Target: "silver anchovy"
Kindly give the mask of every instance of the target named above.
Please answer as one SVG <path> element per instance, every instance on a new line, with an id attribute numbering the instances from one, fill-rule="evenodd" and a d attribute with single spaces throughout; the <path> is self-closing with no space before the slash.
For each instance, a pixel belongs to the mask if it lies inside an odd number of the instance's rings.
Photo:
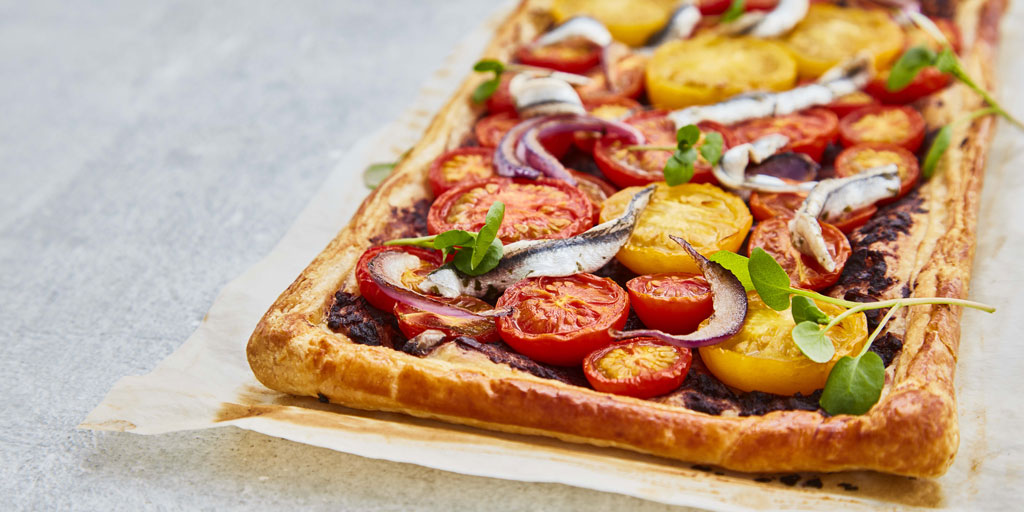
<path id="1" fill-rule="evenodd" d="M 780 36 L 792 30 L 799 22 L 805 18 L 809 9 L 810 0 L 780 0 L 776 7 L 767 13 L 759 12 L 747 12 L 734 21 L 726 25 L 726 32 L 735 35 L 742 34 L 762 38 L 771 38 Z"/>
<path id="2" fill-rule="evenodd" d="M 787 145 L 790 140 L 783 134 L 769 134 L 749 143 L 740 144 L 731 148 L 724 153 L 720 161 L 712 169 L 712 173 L 722 186 L 731 189 L 741 191 L 754 191 L 774 193 L 782 193 L 803 192 L 811 189 L 817 182 L 808 182 L 797 184 L 792 184 L 774 176 L 762 175 L 747 175 L 746 170 L 750 163 L 758 164 L 772 156 Z"/>
<path id="3" fill-rule="evenodd" d="M 680 6 L 675 10 L 664 27 L 657 32 L 648 39 L 643 47 L 634 50 L 640 53 L 650 53 L 659 46 L 669 41 L 689 38 L 692 34 L 702 18 L 702 15 L 698 7 L 692 3 L 688 3 Z"/>
<path id="4" fill-rule="evenodd" d="M 706 121 L 712 121 L 727 125 L 751 119 L 789 114 L 815 106 L 825 105 L 844 95 L 860 90 L 869 81 L 871 74 L 870 58 L 861 55 L 826 72 L 816 83 L 800 86 L 790 90 L 776 93 L 759 92 L 742 94 L 716 104 L 701 106 L 693 106 L 671 112 L 667 116 L 679 127 Z"/>
<path id="5" fill-rule="evenodd" d="M 583 38 L 599 46 L 604 47 L 612 43 L 613 37 L 605 25 L 596 19 L 588 16 L 577 16 L 567 20 L 557 27 L 541 36 L 532 44 L 536 46 L 544 46 L 564 41 L 573 38 Z"/>
<path id="6" fill-rule="evenodd" d="M 868 170 L 851 177 L 822 180 L 813 188 L 789 224 L 793 244 L 801 253 L 814 257 L 821 266 L 830 272 L 835 271 L 836 265 L 828 251 L 818 220 L 828 221 L 836 219 L 845 213 L 865 207 L 885 198 L 893 197 L 899 193 L 901 181 L 896 163 Z"/>
<path id="7" fill-rule="evenodd" d="M 552 276 L 566 276 L 584 272 L 594 272 L 608 263 L 629 240 L 640 214 L 648 204 L 655 189 L 653 184 L 634 194 L 625 212 L 621 216 L 596 226 L 576 236 L 564 239 L 546 240 L 525 240 L 506 245 L 504 255 L 496 268 L 480 276 L 468 276 L 449 266 L 443 267 L 431 273 L 419 286 L 421 291 L 448 297 L 455 297 L 463 294 L 482 297 L 492 292 L 500 292 L 515 283 L 529 277 Z"/>
<path id="8" fill-rule="evenodd" d="M 514 99 L 517 113 L 523 118 L 560 114 L 585 114 L 585 109 L 579 96 L 575 89 L 565 81 L 554 77 L 533 77 L 526 74 L 517 74 L 509 83 L 509 90 Z"/>

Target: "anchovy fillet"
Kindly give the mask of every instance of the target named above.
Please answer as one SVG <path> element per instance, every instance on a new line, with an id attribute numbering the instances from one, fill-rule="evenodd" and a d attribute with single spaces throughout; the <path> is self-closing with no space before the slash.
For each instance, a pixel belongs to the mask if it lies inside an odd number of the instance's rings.
<path id="1" fill-rule="evenodd" d="M 529 277 L 552 276 L 566 276 L 584 272 L 594 272 L 609 262 L 629 239 L 640 215 L 649 202 L 656 186 L 651 185 L 636 193 L 621 216 L 596 226 L 576 236 L 564 239 L 546 240 L 524 240 L 505 246 L 504 256 L 495 269 L 480 276 L 469 276 L 447 265 L 431 273 L 420 285 L 420 291 L 450 297 L 466 294 L 481 298 L 492 292 L 500 292 L 518 281 Z"/>
<path id="2" fill-rule="evenodd" d="M 599 46 L 603 47 L 612 43 L 613 37 L 604 24 L 594 18 L 587 16 L 576 16 L 566 21 L 557 27 L 538 38 L 533 44 L 537 46 L 544 46 L 564 41 L 568 39 L 577 37 L 585 39 Z"/>
<path id="3" fill-rule="evenodd" d="M 719 163 L 712 167 L 712 173 L 722 186 L 735 190 L 745 191 L 749 190 L 773 193 L 788 193 L 805 191 L 814 186 L 815 182 L 808 182 L 797 184 L 792 184 L 774 176 L 762 175 L 747 175 L 746 170 L 751 162 L 758 164 L 772 156 L 787 145 L 789 141 L 788 137 L 781 134 L 769 134 L 749 143 L 740 144 L 731 148 L 724 153 Z"/>
<path id="4" fill-rule="evenodd" d="M 692 34 L 702 18 L 702 15 L 698 7 L 694 3 L 680 5 L 673 13 L 666 25 L 647 40 L 644 47 L 634 50 L 641 53 L 650 53 L 657 47 L 669 41 L 689 38 Z"/>
<path id="5" fill-rule="evenodd" d="M 809 9 L 810 0 L 780 0 L 776 7 L 768 13 L 752 12 L 743 14 L 740 18 L 726 26 L 726 30 L 732 34 L 742 34 L 760 38 L 772 38 L 785 34 L 794 28 L 796 24 L 806 17 Z"/>

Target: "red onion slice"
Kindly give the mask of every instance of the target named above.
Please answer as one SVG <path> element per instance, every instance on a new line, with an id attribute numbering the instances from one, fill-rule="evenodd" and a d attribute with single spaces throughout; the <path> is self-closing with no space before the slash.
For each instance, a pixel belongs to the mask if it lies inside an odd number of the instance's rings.
<path id="1" fill-rule="evenodd" d="M 820 168 L 819 164 L 803 153 L 786 152 L 773 155 L 760 163 L 748 166 L 745 173 L 749 176 L 758 175 L 765 175 L 798 182 L 812 181 L 816 179 Z"/>
<path id="2" fill-rule="evenodd" d="M 409 305 L 426 312 L 439 315 L 463 319 L 480 319 L 490 317 L 503 316 L 511 313 L 511 309 L 491 310 L 479 312 L 473 312 L 447 304 L 407 288 L 401 281 L 402 274 L 407 270 L 414 267 L 420 263 L 420 259 L 411 254 L 400 251 L 383 251 L 368 261 L 367 268 L 371 277 L 385 295 L 397 302 Z"/>
<path id="3" fill-rule="evenodd" d="M 621 122 L 601 119 L 590 115 L 572 115 L 568 116 L 552 116 L 544 118 L 542 122 L 532 125 L 522 133 L 518 148 L 525 148 L 525 160 L 528 165 L 548 177 L 562 180 L 572 184 L 577 182 L 556 157 L 549 152 L 541 143 L 541 139 L 568 132 L 589 131 L 603 132 L 620 138 L 629 144 L 643 144 L 645 139 L 642 133 L 633 126 Z"/>
<path id="4" fill-rule="evenodd" d="M 682 246 L 696 261 L 705 278 L 710 285 L 713 297 L 714 312 L 709 318 L 697 331 L 686 335 L 673 335 L 657 330 L 646 329 L 625 331 L 610 330 L 610 334 L 618 340 L 644 336 L 651 336 L 672 345 L 687 348 L 692 348 L 717 344 L 736 334 L 741 329 L 745 319 L 748 305 L 746 291 L 738 279 L 722 266 L 703 257 L 684 239 L 670 235 L 670 238 Z"/>
<path id="5" fill-rule="evenodd" d="M 519 151 L 519 142 L 525 132 L 546 119 L 544 118 L 533 118 L 521 122 L 515 126 L 504 135 L 495 151 L 494 162 L 497 174 L 508 177 L 517 178 L 528 178 L 535 179 L 542 175 L 540 171 L 529 166 L 526 162 L 525 150 Z"/>

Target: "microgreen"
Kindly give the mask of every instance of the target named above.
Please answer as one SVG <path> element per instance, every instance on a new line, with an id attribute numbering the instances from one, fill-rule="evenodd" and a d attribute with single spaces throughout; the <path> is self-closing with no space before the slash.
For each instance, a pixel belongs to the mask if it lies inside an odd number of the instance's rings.
<path id="1" fill-rule="evenodd" d="M 748 258 L 730 251 L 720 250 L 710 256 L 709 260 L 717 263 L 728 270 L 733 273 L 748 292 L 754 290 L 748 269 Z"/>
<path id="2" fill-rule="evenodd" d="M 792 299 L 791 313 L 794 320 L 797 324 L 804 322 L 811 322 L 817 324 L 828 324 L 832 319 L 820 309 L 817 306 L 810 298 L 802 296 L 794 296 Z"/>
<path id="3" fill-rule="evenodd" d="M 366 167 L 363 172 L 363 181 L 365 186 L 372 190 L 379 186 L 391 173 L 396 166 L 398 162 L 391 162 L 389 163 L 375 163 Z"/>
<path id="4" fill-rule="evenodd" d="M 679 128 L 676 133 L 677 146 L 639 145 L 629 146 L 625 149 L 632 151 L 674 151 L 673 155 L 668 159 L 663 169 L 665 180 L 668 185 L 674 186 L 689 182 L 694 175 L 698 152 L 710 165 L 716 165 L 721 158 L 724 144 L 723 139 L 720 133 L 712 131 L 705 133 L 703 142 L 697 143 L 700 141 L 701 131 L 696 125 L 690 124 Z"/>
<path id="5" fill-rule="evenodd" d="M 908 86 L 920 71 L 927 67 L 934 65 L 937 55 L 930 49 L 924 46 L 915 46 L 908 49 L 896 62 L 891 69 L 886 84 L 886 89 L 892 92 L 900 91 Z"/>
<path id="6" fill-rule="evenodd" d="M 728 8 L 721 16 L 720 21 L 724 23 L 733 21 L 739 18 L 745 12 L 745 0 L 732 0 Z"/>
<path id="7" fill-rule="evenodd" d="M 790 308 L 790 299 L 791 289 L 789 276 L 772 256 L 761 248 L 754 248 L 748 263 L 748 268 L 753 285 L 763 301 L 771 308 L 778 311 L 782 311 Z"/>
<path id="8" fill-rule="evenodd" d="M 496 237 L 503 219 L 505 208 L 503 202 L 497 201 L 491 205 L 486 216 L 484 226 L 476 233 L 460 230 L 450 230 L 440 234 L 413 238 L 394 239 L 383 244 L 389 246 L 413 246 L 440 250 L 444 259 L 454 253 L 452 263 L 459 271 L 472 276 L 478 276 L 496 268 L 503 255 L 503 245 Z"/>
<path id="9" fill-rule="evenodd" d="M 475 63 L 473 67 L 474 71 L 481 72 L 491 72 L 495 75 L 490 79 L 478 85 L 472 94 L 472 100 L 477 103 L 482 103 L 492 96 L 499 86 L 501 79 L 501 74 L 505 71 L 505 67 L 503 63 L 497 60 L 489 59 L 484 59 Z"/>

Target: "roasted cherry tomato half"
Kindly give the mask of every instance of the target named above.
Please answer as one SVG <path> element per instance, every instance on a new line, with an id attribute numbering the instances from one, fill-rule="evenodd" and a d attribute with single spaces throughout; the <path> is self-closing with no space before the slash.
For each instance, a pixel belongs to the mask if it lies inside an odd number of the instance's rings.
<path id="1" fill-rule="evenodd" d="M 906 106 L 881 105 L 862 108 L 843 118 L 840 123 L 839 134 L 843 146 L 848 148 L 860 143 L 887 143 L 903 147 L 912 153 L 917 151 L 923 141 L 925 124 L 923 117 L 916 109 Z"/>
<path id="2" fill-rule="evenodd" d="M 864 107 L 877 105 L 878 101 L 872 96 L 862 91 L 857 91 L 840 97 L 824 107 L 835 113 L 839 119 L 841 119 L 854 111 Z"/>
<path id="3" fill-rule="evenodd" d="M 413 306 L 399 302 L 394 308 L 400 329 L 405 336 L 410 339 L 427 330 L 438 330 L 451 337 L 468 337 L 483 343 L 490 343 L 500 340 L 495 322 L 492 318 L 468 319 L 450 317 L 423 311 Z M 477 298 L 469 296 L 460 296 L 452 299 L 440 297 L 435 299 L 466 310 L 478 312 L 492 309 L 489 304 Z"/>
<path id="4" fill-rule="evenodd" d="M 594 221 L 595 225 L 599 223 L 599 217 L 600 209 L 608 198 L 618 192 L 615 187 L 599 177 L 589 174 L 569 169 L 569 171 L 575 178 L 577 182 L 577 188 L 584 192 L 594 205 Z"/>
<path id="5" fill-rule="evenodd" d="M 550 9 L 557 23 L 562 23 L 572 17 L 582 15 L 594 17 L 605 25 L 615 39 L 631 46 L 641 46 L 656 32 L 665 25 L 677 4 L 677 0 L 555 0 Z"/>
<path id="6" fill-rule="evenodd" d="M 642 93 L 644 86 L 644 71 L 647 61 L 646 57 L 634 54 L 619 60 L 613 65 L 613 86 L 609 88 L 607 79 L 603 71 L 599 70 L 589 73 L 590 82 L 585 85 L 576 86 L 577 92 L 584 103 L 590 103 L 618 98 L 637 98 Z"/>
<path id="7" fill-rule="evenodd" d="M 594 159 L 598 166 L 609 180 L 621 187 L 638 186 L 664 180 L 663 170 L 666 163 L 672 155 L 671 151 L 650 150 L 646 151 L 630 151 L 620 138 L 605 136 L 594 146 Z M 676 125 L 667 117 L 665 111 L 650 111 L 637 114 L 625 120 L 627 124 L 634 126 L 644 134 L 647 145 L 676 146 Z M 698 124 L 701 134 L 698 145 L 703 143 L 706 131 L 716 131 L 723 136 L 723 151 L 734 145 L 734 139 L 729 129 L 712 122 L 703 122 Z M 698 152 L 698 159 L 694 166 L 694 176 L 690 179 L 690 183 L 715 183 L 710 164 Z"/>
<path id="8" fill-rule="evenodd" d="M 689 370 L 693 355 L 689 349 L 663 344 L 654 338 L 644 337 L 608 346 L 589 354 L 583 361 L 584 374 L 594 389 L 598 391 L 645 399 L 667 394 L 680 387 L 684 381 Z"/>
<path id="9" fill-rule="evenodd" d="M 733 0 L 699 0 L 698 6 L 702 14 L 706 16 L 717 15 L 721 15 L 728 9 Z M 748 0 L 744 2 L 744 7 L 746 11 L 757 11 L 771 10 L 778 4 L 778 0 Z"/>
<path id="10" fill-rule="evenodd" d="M 515 102 L 509 88 L 510 81 L 516 74 L 507 72 L 501 75 L 499 86 L 496 90 L 486 101 L 487 110 L 491 114 L 495 114 L 505 112 L 516 113 Z"/>
<path id="11" fill-rule="evenodd" d="M 660 181 L 650 201 L 641 214 L 629 240 L 615 257 L 636 274 L 651 274 L 677 272 L 698 273 L 699 269 L 688 253 L 667 235 L 673 234 L 683 237 L 703 255 L 708 256 L 720 250 L 737 251 L 750 230 L 752 218 L 742 199 L 713 185 L 689 183 L 671 187 Z M 620 191 L 606 201 L 601 211 L 600 220 L 606 222 L 621 215 L 626 209 L 630 200 L 642 187 L 630 187 Z"/>
<path id="12" fill-rule="evenodd" d="M 789 276 L 792 286 L 812 290 L 821 290 L 835 284 L 838 280 L 845 264 L 851 253 L 851 247 L 845 235 L 835 226 L 819 221 L 827 248 L 837 267 L 832 273 L 823 269 L 813 257 L 802 254 L 793 245 L 789 225 L 790 217 L 775 217 L 756 225 L 750 237 L 748 253 L 755 248 L 761 248 L 773 256 Z"/>
<path id="13" fill-rule="evenodd" d="M 886 11 L 881 9 L 864 9 L 853 7 L 842 7 L 826 4 L 816 3 L 811 5 L 806 16 L 797 26 L 781 39 L 796 61 L 801 78 L 814 78 L 840 63 L 848 60 L 863 52 L 870 54 L 874 61 L 875 69 L 884 69 L 897 58 L 904 46 L 904 35 L 899 25 L 894 22 Z"/>
<path id="14" fill-rule="evenodd" d="M 922 69 L 906 87 L 897 91 L 889 91 L 886 86 L 889 75 L 889 71 L 880 72 L 865 88 L 865 92 L 876 98 L 883 104 L 907 104 L 935 93 L 947 87 L 951 82 L 950 76 L 931 66 Z"/>
<path id="15" fill-rule="evenodd" d="M 750 209 L 756 221 L 763 221 L 775 217 L 792 217 L 802 204 L 806 197 L 806 193 L 769 193 L 753 192 L 750 198 Z M 844 213 L 839 219 L 833 219 L 831 223 L 844 233 L 848 233 L 865 224 L 877 211 L 877 207 L 873 205 L 868 206 L 851 212 Z"/>
<path id="16" fill-rule="evenodd" d="M 396 251 L 408 253 L 420 259 L 419 265 L 404 272 L 401 278 L 402 283 L 411 290 L 417 290 L 419 284 L 425 279 L 427 275 L 442 264 L 441 253 L 437 251 L 423 248 L 404 246 L 378 246 L 367 249 L 358 260 L 356 268 L 356 277 L 360 293 L 371 305 L 386 312 L 392 312 L 397 303 L 384 293 L 372 278 L 368 269 L 368 263 L 375 256 L 383 252 Z"/>
<path id="17" fill-rule="evenodd" d="M 789 137 L 790 141 L 785 149 L 805 154 L 814 160 L 820 162 L 828 143 L 835 140 L 840 122 L 832 111 L 822 108 L 814 108 L 787 115 L 754 119 L 736 124 L 731 127 L 734 136 L 739 143 L 750 142 L 769 134 L 779 133 Z"/>
<path id="18" fill-rule="evenodd" d="M 809 394 L 824 387 L 831 369 L 841 357 L 858 354 L 868 336 L 866 319 L 863 313 L 851 315 L 827 331 L 826 336 L 836 348 L 836 355 L 828 362 L 816 363 L 807 358 L 793 342 L 791 333 L 795 325 L 790 311 L 776 311 L 766 306 L 755 291 L 748 293 L 748 307 L 746 319 L 740 332 L 719 344 L 699 348 L 701 358 L 708 370 L 726 385 L 745 391 L 760 391 L 782 395 Z M 817 301 L 816 306 L 834 318 L 844 310 L 840 307 Z"/>
<path id="19" fill-rule="evenodd" d="M 505 134 L 522 121 L 514 111 L 490 115 L 479 120 L 474 126 L 474 133 L 481 146 L 485 147 L 494 148 L 498 146 Z M 556 157 L 560 157 L 565 154 L 572 142 L 572 133 L 563 133 L 540 139 L 541 144 Z"/>
<path id="20" fill-rule="evenodd" d="M 459 184 L 485 179 L 496 176 L 493 160 L 494 149 L 485 147 L 463 147 L 444 153 L 434 160 L 428 171 L 428 178 L 435 197 L 440 195 L 449 189 Z"/>
<path id="21" fill-rule="evenodd" d="M 514 313 L 499 318 L 497 323 L 501 339 L 518 352 L 540 362 L 564 366 L 577 365 L 591 352 L 611 344 L 613 340 L 608 332 L 610 328 L 620 329 L 624 326 L 629 310 L 628 294 L 612 280 L 585 273 L 565 277 L 539 277 L 522 280 L 506 290 L 497 303 L 497 308 L 512 307 Z"/>
<path id="22" fill-rule="evenodd" d="M 569 73 L 584 73 L 598 64 L 601 57 L 601 48 L 592 42 L 582 38 L 571 38 L 555 43 L 541 46 L 532 44 L 520 47 L 514 56 L 523 64 L 552 69 Z"/>
<path id="23" fill-rule="evenodd" d="M 454 187 L 435 199 L 428 213 L 428 231 L 432 234 L 438 234 L 452 229 L 460 229 L 476 232 L 483 226 L 488 209 L 496 201 L 502 201 L 505 206 L 504 218 L 497 236 L 504 244 L 526 239 L 549 239 L 566 238 L 579 234 L 593 226 L 594 205 L 582 190 L 564 181 L 546 178 L 533 180 L 496 177 Z"/>
<path id="24" fill-rule="evenodd" d="M 649 98 L 656 108 L 676 109 L 694 105 L 714 103 L 745 92 L 756 90 L 779 91 L 791 89 L 796 81 L 796 65 L 792 57 L 777 43 L 765 40 L 746 37 L 728 38 L 699 35 L 691 39 L 670 41 L 660 46 L 655 51 L 646 69 L 646 85 Z"/>
<path id="25" fill-rule="evenodd" d="M 898 198 L 907 194 L 913 187 L 920 176 L 919 162 L 914 154 L 902 147 L 891 144 L 867 143 L 849 147 L 839 154 L 835 162 L 835 172 L 838 177 L 849 177 L 873 168 L 896 163 L 901 180 L 901 184 Z M 891 202 L 897 198 L 891 198 L 882 202 Z"/>
<path id="26" fill-rule="evenodd" d="M 648 327 L 672 334 L 687 334 L 696 330 L 702 321 L 713 313 L 713 302 L 710 286 L 702 275 L 686 273 L 666 273 L 639 276 L 627 282 L 626 286 L 634 310 L 641 321 Z"/>
<path id="27" fill-rule="evenodd" d="M 611 120 L 621 120 L 643 109 L 642 105 L 633 99 L 624 97 L 609 97 L 599 100 L 585 103 L 584 106 L 589 114 L 600 119 Z M 573 142 L 579 149 L 592 154 L 595 142 L 602 136 L 598 133 L 581 131 L 573 134 Z"/>

